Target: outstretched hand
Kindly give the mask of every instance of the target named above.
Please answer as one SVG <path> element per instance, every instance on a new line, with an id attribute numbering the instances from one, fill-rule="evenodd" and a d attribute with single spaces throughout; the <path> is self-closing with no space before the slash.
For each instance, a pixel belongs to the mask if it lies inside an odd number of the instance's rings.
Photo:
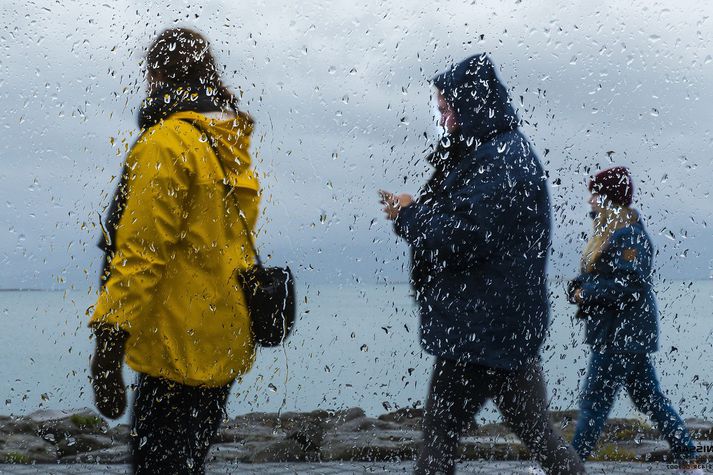
<path id="1" fill-rule="evenodd" d="M 410 205 L 414 202 L 414 198 L 411 195 L 404 193 L 398 195 L 379 189 L 380 203 L 384 205 L 383 211 L 384 211 L 388 220 L 395 220 L 401 209 Z"/>

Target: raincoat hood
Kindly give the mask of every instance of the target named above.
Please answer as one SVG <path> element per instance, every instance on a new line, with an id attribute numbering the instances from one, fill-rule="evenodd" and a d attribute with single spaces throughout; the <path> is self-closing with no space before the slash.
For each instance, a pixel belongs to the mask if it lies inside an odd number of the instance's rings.
<path id="1" fill-rule="evenodd" d="M 441 92 L 446 100 L 456 111 L 460 128 L 459 133 L 465 139 L 474 138 L 481 142 L 488 141 L 498 134 L 510 131 L 518 127 L 518 118 L 511 104 L 505 87 L 498 77 L 494 65 L 486 54 L 477 54 L 448 69 L 433 78 L 433 83 Z"/>
<path id="2" fill-rule="evenodd" d="M 146 131 L 166 120 L 175 119 L 196 123 L 200 129 L 210 135 L 211 142 L 217 147 L 220 159 L 229 179 L 234 186 L 239 186 L 236 178 L 250 170 L 250 158 L 247 152 L 253 127 L 253 122 L 249 115 L 238 110 L 236 103 L 211 92 L 205 86 L 197 85 L 176 86 L 172 85 L 163 85 L 148 96 L 143 102 L 138 115 L 138 123 L 140 128 Z"/>
<path id="3" fill-rule="evenodd" d="M 188 126 L 188 122 L 195 122 L 200 128 L 208 133 L 218 151 L 218 157 L 225 175 L 219 178 L 225 178 L 230 186 L 258 190 L 258 181 L 255 173 L 251 166 L 251 158 L 249 154 L 250 138 L 254 125 L 253 121 L 249 115 L 241 111 L 226 113 L 216 111 L 203 113 L 192 111 L 175 112 L 160 123 L 150 127 L 139 137 L 137 144 L 155 136 L 160 128 L 176 129 L 178 123 Z M 121 180 L 110 203 L 106 221 L 102 227 L 103 233 L 98 245 L 108 255 L 114 253 L 116 228 L 123 213 L 127 193 L 126 182 L 129 171 L 125 166 Z M 183 145 L 195 148 L 204 139 L 202 135 L 197 143 L 184 143 Z M 215 154 L 211 153 L 204 156 L 214 159 Z M 205 146 L 209 138 L 205 137 Z M 183 142 L 191 142 L 184 139 Z"/>
<path id="4" fill-rule="evenodd" d="M 200 141 L 206 142 L 210 140 L 215 148 L 229 184 L 235 187 L 257 189 L 257 180 L 251 167 L 251 158 L 248 152 L 251 134 L 253 130 L 253 121 L 248 114 L 239 111 L 237 114 L 216 112 L 207 114 L 190 111 L 176 113 L 170 116 L 169 121 L 178 120 L 197 123 L 199 130 L 205 131 L 210 137 L 201 136 Z"/>

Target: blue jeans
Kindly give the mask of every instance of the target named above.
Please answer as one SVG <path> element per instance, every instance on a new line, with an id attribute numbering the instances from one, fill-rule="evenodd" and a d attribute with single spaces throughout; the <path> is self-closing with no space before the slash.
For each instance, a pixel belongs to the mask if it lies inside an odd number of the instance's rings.
<path id="1" fill-rule="evenodd" d="M 693 460 L 696 456 L 695 447 L 690 435 L 683 421 L 662 392 L 649 355 L 644 353 L 604 353 L 592 352 L 590 363 L 580 402 L 580 412 L 572 445 L 584 461 L 589 456 L 595 447 L 603 428 L 618 390 L 624 386 L 638 410 L 647 414 L 652 418 L 661 434 L 669 443 L 674 460 L 679 461 Z"/>

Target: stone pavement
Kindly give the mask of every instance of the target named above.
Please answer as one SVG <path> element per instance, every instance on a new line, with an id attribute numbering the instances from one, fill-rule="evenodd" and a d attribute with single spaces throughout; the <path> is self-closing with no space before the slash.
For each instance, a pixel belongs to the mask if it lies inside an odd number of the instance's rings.
<path id="1" fill-rule="evenodd" d="M 281 463 L 259 464 L 229 464 L 225 463 L 208 465 L 208 475 L 229 474 L 245 474 L 249 475 L 268 474 L 272 475 L 303 474 L 325 475 L 411 473 L 414 463 L 388 463 L 330 462 L 328 463 Z M 25 475 L 45 474 L 50 475 L 124 475 L 129 473 L 129 467 L 124 465 L 66 464 L 17 465 L 0 464 L 0 474 Z M 587 464 L 588 474 L 665 475 L 676 473 L 675 470 L 662 463 L 638 463 L 596 462 Z M 530 464 L 525 462 L 465 462 L 458 465 L 458 474 L 482 474 L 515 475 L 526 474 Z M 707 473 L 713 473 L 713 464 L 705 469 Z"/>

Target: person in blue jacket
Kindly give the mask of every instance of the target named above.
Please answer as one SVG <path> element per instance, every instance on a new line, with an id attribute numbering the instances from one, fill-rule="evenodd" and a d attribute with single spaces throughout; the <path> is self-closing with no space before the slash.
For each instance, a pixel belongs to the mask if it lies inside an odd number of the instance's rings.
<path id="1" fill-rule="evenodd" d="M 416 200 L 409 195 L 381 192 L 386 217 L 394 221 L 395 232 L 409 244 L 412 254 L 411 280 L 421 312 L 420 338 L 423 348 L 436 357 L 424 418 L 424 443 L 415 469 L 417 474 L 454 473 L 459 437 L 488 399 L 493 399 L 505 419 L 548 473 L 561 474 L 585 473 L 576 453 L 551 426 L 547 412 L 547 392 L 538 354 L 548 325 L 548 302 L 546 286 L 546 265 L 550 243 L 550 206 L 545 173 L 529 140 L 518 130 L 518 118 L 488 56 L 480 54 L 469 58 L 433 78 L 444 135 L 428 159 L 436 170 Z"/>
<path id="2" fill-rule="evenodd" d="M 590 456 L 601 433 L 618 390 L 624 386 L 637 408 L 652 417 L 661 433 L 669 443 L 674 459 L 682 463 L 690 463 L 696 455 L 694 444 L 682 420 L 661 390 L 650 355 L 658 349 L 658 336 L 657 307 L 652 287 L 652 273 L 653 247 L 639 214 L 632 206 L 633 184 L 628 168 L 615 167 L 600 172 L 589 183 L 594 229 L 582 257 L 581 274 L 569 284 L 569 301 L 578 305 L 577 317 L 585 320 L 585 337 L 592 350 L 590 363 L 581 396 L 580 409 L 573 445 L 583 460 Z"/>

